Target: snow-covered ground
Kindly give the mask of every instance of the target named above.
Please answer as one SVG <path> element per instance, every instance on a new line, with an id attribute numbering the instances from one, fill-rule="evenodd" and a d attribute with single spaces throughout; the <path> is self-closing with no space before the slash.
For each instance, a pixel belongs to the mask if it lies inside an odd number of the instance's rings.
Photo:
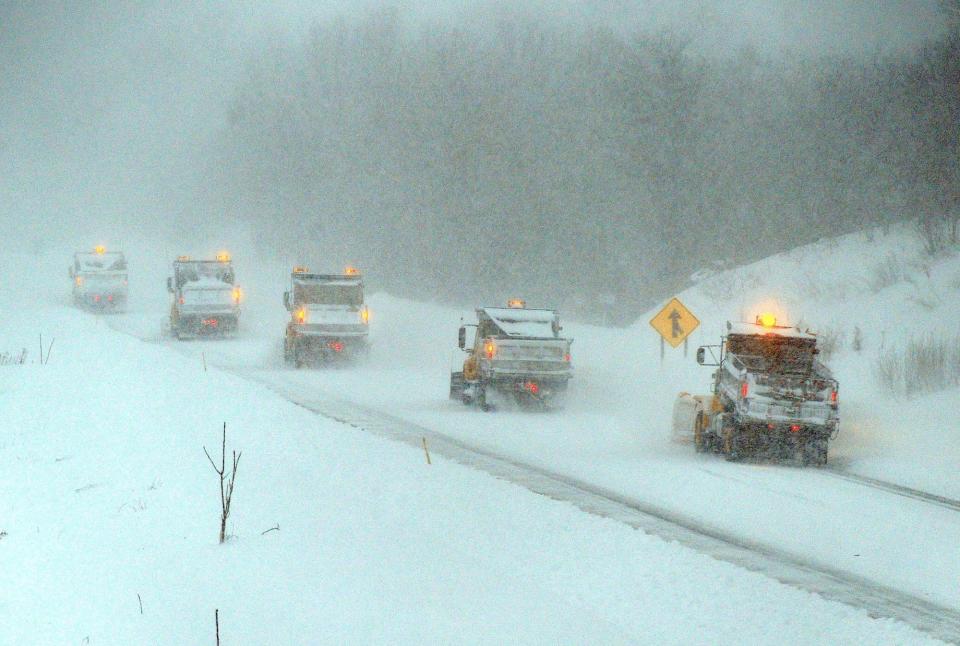
<path id="1" fill-rule="evenodd" d="M 451 437 L 623 493 L 697 522 L 820 565 L 960 610 L 959 513 L 831 477 L 819 470 L 764 464 L 731 464 L 670 442 L 669 417 L 676 391 L 705 392 L 710 373 L 692 360 L 697 343 L 716 343 L 725 324 L 772 308 L 781 319 L 844 336 L 844 344 L 829 361 L 841 382 L 842 430 L 830 459 L 844 469 L 960 498 L 955 468 L 960 451 L 952 414 L 960 400 L 957 387 L 906 401 L 884 394 L 873 375 L 877 354 L 917 333 L 957 333 L 960 258 L 927 259 L 910 233 L 902 231 L 870 240 L 858 234 L 813 245 L 730 272 L 708 276 L 678 297 L 702 320 L 687 355 L 669 348 L 663 365 L 648 315 L 624 330 L 567 323 L 577 373 L 566 409 L 545 415 L 502 410 L 488 415 L 446 400 L 449 369 L 463 358 L 456 348 L 456 326 L 473 312 L 375 294 L 370 298 L 373 351 L 364 366 L 296 372 L 281 365 L 280 342 L 286 314 L 281 304 L 286 268 L 236 259 L 246 298 L 242 335 L 235 340 L 177 343 L 157 338 L 167 305 L 163 261 L 147 265 L 130 252 L 131 312 L 102 318 L 68 308 L 65 262 L 52 255 L 16 262 L 23 274 L 0 288 L 0 352 L 31 348 L 55 338 L 48 365 L 0 366 L 0 570 L 10 575 L 0 591 L 0 643 L 202 643 L 213 635 L 213 609 L 220 608 L 223 643 L 464 642 L 589 643 L 917 643 L 927 637 L 896 621 L 870 619 L 865 612 L 818 597 L 443 460 L 427 466 L 422 452 L 368 435 L 296 407 L 265 388 L 261 382 L 371 406 Z M 218 483 L 201 447 L 216 448 L 222 422 L 228 425 L 228 445 L 243 450 L 228 544 L 217 545 Z M 861 328 L 862 349 L 852 349 L 854 326 Z"/>

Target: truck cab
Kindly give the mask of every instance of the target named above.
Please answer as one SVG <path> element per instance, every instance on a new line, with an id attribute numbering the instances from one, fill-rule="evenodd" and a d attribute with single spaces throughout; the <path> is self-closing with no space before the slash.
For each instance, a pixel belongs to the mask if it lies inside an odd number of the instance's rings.
<path id="1" fill-rule="evenodd" d="M 286 327 L 284 342 L 284 361 L 298 368 L 327 361 L 351 359 L 367 351 L 370 313 L 364 301 L 364 283 L 359 271 L 349 266 L 342 274 L 314 274 L 301 265 L 291 271 L 289 288 L 283 295 L 284 306 L 291 315 Z"/>
<path id="2" fill-rule="evenodd" d="M 167 280 L 168 291 L 173 295 L 170 316 L 170 331 L 178 339 L 202 336 L 230 336 L 238 333 L 239 325 L 241 291 L 235 282 L 235 274 L 229 254 L 220 253 L 215 260 L 197 260 L 181 255 L 172 265 L 172 274 Z"/>
<path id="3" fill-rule="evenodd" d="M 527 309 L 525 302 L 519 299 L 511 299 L 506 307 L 487 307 L 476 310 L 477 324 L 461 325 L 458 340 L 460 349 L 467 353 L 462 370 L 451 372 L 450 398 L 491 411 L 496 401 L 516 403 L 520 406 L 546 408 L 560 401 L 572 376 L 570 348 L 573 339 L 561 337 L 560 315 L 553 309 Z"/>
<path id="4" fill-rule="evenodd" d="M 73 300 L 75 305 L 99 311 L 113 311 L 120 312 L 126 309 L 128 290 L 127 265 L 124 254 L 120 251 L 109 251 L 103 246 L 98 246 L 91 252 L 76 252 L 68 272 L 71 279 Z"/>

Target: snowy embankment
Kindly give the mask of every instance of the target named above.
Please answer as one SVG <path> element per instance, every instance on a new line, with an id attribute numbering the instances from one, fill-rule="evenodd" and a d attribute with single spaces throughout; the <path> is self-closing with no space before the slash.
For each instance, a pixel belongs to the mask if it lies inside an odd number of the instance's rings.
<path id="1" fill-rule="evenodd" d="M 658 347 L 644 321 L 625 331 L 570 325 L 579 374 L 565 414 L 478 413 L 444 399 L 459 312 L 378 295 L 372 299 L 374 347 L 368 365 L 350 369 L 298 373 L 281 368 L 278 350 L 283 321 L 283 275 L 249 286 L 242 338 L 220 343 L 148 343 L 114 329 L 154 339 L 165 305 L 161 280 L 141 283 L 157 292 L 133 294 L 130 315 L 97 318 L 65 307 L 59 282 L 39 282 L 29 303 L 7 291 L 0 299 L 0 351 L 34 347 L 38 331 L 56 339 L 48 365 L 0 366 L 0 509 L 1 643 L 204 643 L 213 639 L 213 608 L 220 608 L 222 643 L 346 643 L 395 642 L 576 643 L 864 643 L 923 642 L 925 636 L 895 621 L 879 619 L 575 509 L 441 459 L 427 466 L 423 453 L 318 417 L 219 367 L 254 369 L 267 379 L 373 405 L 460 437 L 595 480 L 717 522 L 731 514 L 740 533 L 818 552 L 834 540 L 826 560 L 843 559 L 840 569 L 861 558 L 858 532 L 894 525 L 871 546 L 894 554 L 862 554 L 869 577 L 916 592 L 929 572 L 945 571 L 931 582 L 933 597 L 956 606 L 947 582 L 958 525 L 953 516 L 809 478 L 804 470 L 727 463 L 669 444 L 667 422 L 676 389 L 703 390 L 709 374 L 674 352 L 657 368 Z M 866 424 L 882 401 L 869 379 L 869 350 L 884 328 L 863 327 L 863 353 L 841 352 L 834 363 L 842 384 L 845 429 L 837 453 L 845 464 L 922 479 L 923 443 L 907 442 L 913 452 L 886 460 L 882 451 L 903 412 L 873 427 Z M 201 448 L 217 449 L 221 423 L 228 423 L 228 447 L 243 450 L 227 545 L 218 545 L 218 482 Z M 680 296 L 703 320 L 702 342 L 712 341 L 739 300 L 720 301 L 711 287 Z M 943 538 L 929 542 L 901 574 L 908 541 L 891 515 L 926 523 Z M 832 307 L 822 325 L 845 319 L 845 300 L 831 295 Z M 810 535 L 790 541 L 794 521 Z M 901 296 L 892 295 L 882 307 L 897 310 Z M 786 294 L 777 294 L 782 308 L 794 313 Z M 749 505 L 723 508 L 740 495 Z M 754 531 L 771 523 L 773 535 Z"/>

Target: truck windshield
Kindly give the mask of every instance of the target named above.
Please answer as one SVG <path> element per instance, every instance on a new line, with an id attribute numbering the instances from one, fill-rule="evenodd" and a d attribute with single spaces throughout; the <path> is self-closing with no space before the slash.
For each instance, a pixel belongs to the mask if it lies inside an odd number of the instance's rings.
<path id="1" fill-rule="evenodd" d="M 807 372 L 812 369 L 815 353 L 815 339 L 785 337 L 770 335 L 732 335 L 727 338 L 727 351 L 739 357 L 747 359 L 748 368 L 756 368 L 772 372 L 789 373 Z M 754 358 L 752 362 L 748 358 Z"/>
<path id="2" fill-rule="evenodd" d="M 363 304 L 363 297 L 362 286 L 358 284 L 346 284 L 294 283 L 294 301 L 298 304 L 325 304 L 359 306 Z"/>
<path id="3" fill-rule="evenodd" d="M 184 305 L 233 305 L 233 293 L 231 289 L 188 289 L 183 291 L 182 296 Z"/>
<path id="4" fill-rule="evenodd" d="M 228 263 L 195 261 L 181 261 L 174 264 L 177 286 L 181 287 L 189 282 L 196 282 L 204 280 L 213 280 L 233 285 L 234 279 L 233 267 Z"/>
<path id="5" fill-rule="evenodd" d="M 76 254 L 77 268 L 80 272 L 118 271 L 126 270 L 126 264 L 124 256 L 121 252 L 106 252 L 102 254 L 88 253 L 80 253 Z"/>

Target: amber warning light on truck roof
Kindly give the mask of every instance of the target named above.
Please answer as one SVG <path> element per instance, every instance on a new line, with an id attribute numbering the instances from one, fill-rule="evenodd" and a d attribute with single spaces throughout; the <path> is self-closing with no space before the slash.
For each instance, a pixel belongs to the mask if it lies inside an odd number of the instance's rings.
<path id="1" fill-rule="evenodd" d="M 756 321 L 759 325 L 769 328 L 776 326 L 777 322 L 776 317 L 771 313 L 762 313 L 757 316 Z"/>
<path id="2" fill-rule="evenodd" d="M 97 255 L 103 255 L 105 252 L 105 246 L 103 245 L 99 245 L 95 246 L 94 250 Z"/>
<path id="3" fill-rule="evenodd" d="M 302 266 L 298 265 L 293 268 L 293 273 L 296 274 L 304 274 L 309 273 L 309 269 L 305 266 Z"/>
<path id="4" fill-rule="evenodd" d="M 356 268 L 351 266 L 347 266 L 344 270 L 344 274 L 348 276 L 352 276 L 359 275 L 360 271 Z"/>
<path id="5" fill-rule="evenodd" d="M 190 260 L 190 256 L 186 255 L 182 255 L 178 256 L 177 260 L 181 262 L 185 262 Z"/>
<path id="6" fill-rule="evenodd" d="M 526 305 L 525 300 L 518 298 L 512 298 L 507 301 L 508 308 L 519 309 L 523 309 Z"/>
<path id="7" fill-rule="evenodd" d="M 223 251 L 216 255 L 216 260 L 223 263 L 231 261 L 231 258 L 229 252 Z"/>

